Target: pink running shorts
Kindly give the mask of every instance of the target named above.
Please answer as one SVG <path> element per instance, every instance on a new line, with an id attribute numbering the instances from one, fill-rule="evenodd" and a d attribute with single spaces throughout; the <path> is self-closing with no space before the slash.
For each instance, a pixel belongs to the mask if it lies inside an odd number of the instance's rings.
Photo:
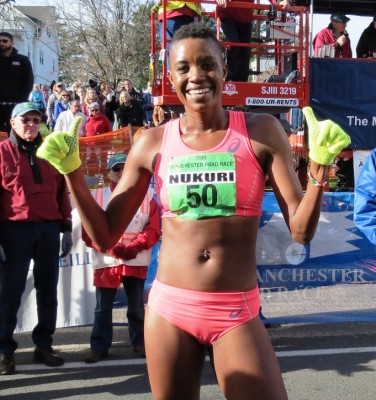
<path id="1" fill-rule="evenodd" d="M 204 344 L 212 344 L 229 331 L 251 320 L 259 315 L 260 301 L 259 287 L 246 292 L 201 292 L 178 288 L 164 284 L 155 279 L 149 294 L 148 305 L 150 309 L 164 318 L 178 328 L 188 333 Z"/>

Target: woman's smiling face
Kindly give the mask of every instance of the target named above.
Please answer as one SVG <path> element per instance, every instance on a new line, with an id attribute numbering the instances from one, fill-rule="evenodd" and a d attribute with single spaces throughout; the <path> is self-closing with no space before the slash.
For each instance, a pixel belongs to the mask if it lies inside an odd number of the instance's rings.
<path id="1" fill-rule="evenodd" d="M 212 103 L 220 102 L 222 93 L 223 83 L 226 76 L 227 70 L 223 60 L 221 50 L 217 43 L 211 39 L 193 38 L 187 38 L 174 43 L 171 47 L 170 54 L 170 62 L 171 70 L 169 73 L 171 83 L 175 86 L 177 95 L 184 106 L 191 108 L 200 109 L 204 106 L 206 107 Z"/>

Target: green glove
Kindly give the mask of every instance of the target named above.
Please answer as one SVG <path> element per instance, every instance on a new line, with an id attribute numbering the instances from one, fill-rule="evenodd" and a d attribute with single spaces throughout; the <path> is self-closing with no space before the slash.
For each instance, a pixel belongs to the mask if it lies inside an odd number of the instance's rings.
<path id="1" fill-rule="evenodd" d="M 344 132 L 342 128 L 331 120 L 317 121 L 315 116 L 311 107 L 304 107 L 302 110 L 308 126 L 309 148 L 309 155 L 310 159 L 321 165 L 331 165 L 334 159 L 340 152 L 344 148 L 350 145 L 351 141 L 350 137 Z"/>
<path id="2" fill-rule="evenodd" d="M 47 136 L 37 151 L 37 156 L 48 161 L 52 165 L 62 174 L 67 174 L 79 168 L 81 163 L 78 146 L 78 131 L 83 119 L 82 116 L 76 116 L 72 122 L 68 133 L 56 131 Z"/>

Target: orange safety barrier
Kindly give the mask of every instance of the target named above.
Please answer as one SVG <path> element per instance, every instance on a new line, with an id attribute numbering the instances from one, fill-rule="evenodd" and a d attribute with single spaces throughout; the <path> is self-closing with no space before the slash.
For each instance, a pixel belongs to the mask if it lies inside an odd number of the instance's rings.
<path id="1" fill-rule="evenodd" d="M 100 177 L 102 180 L 102 184 L 108 182 L 107 173 L 107 164 L 108 160 L 112 155 L 120 153 L 128 154 L 133 143 L 133 136 L 140 127 L 132 127 L 130 136 L 128 126 L 111 132 L 89 137 L 81 137 L 79 140 L 79 151 L 82 164 L 81 167 L 85 175 L 92 177 Z"/>
<path id="2" fill-rule="evenodd" d="M 304 134 L 303 130 L 291 135 L 290 134 L 289 138 L 292 154 L 294 162 L 298 164 L 300 159 L 302 158 L 307 159 L 308 155 L 307 154 L 307 146 L 304 141 Z"/>

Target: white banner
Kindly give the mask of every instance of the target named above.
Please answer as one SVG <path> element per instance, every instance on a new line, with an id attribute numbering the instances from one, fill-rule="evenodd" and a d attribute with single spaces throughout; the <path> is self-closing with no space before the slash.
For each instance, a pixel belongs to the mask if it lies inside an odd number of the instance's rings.
<path id="1" fill-rule="evenodd" d="M 353 155 L 354 176 L 354 181 L 356 184 L 359 174 L 360 170 L 369 154 L 370 154 L 371 150 L 354 150 Z"/>

